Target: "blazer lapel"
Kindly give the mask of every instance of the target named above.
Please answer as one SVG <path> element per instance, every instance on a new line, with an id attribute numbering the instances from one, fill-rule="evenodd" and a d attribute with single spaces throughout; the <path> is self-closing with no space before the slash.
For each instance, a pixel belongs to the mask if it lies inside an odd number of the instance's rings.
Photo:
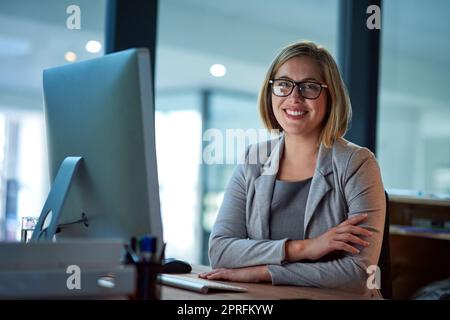
<path id="1" fill-rule="evenodd" d="M 260 239 L 269 239 L 269 219 L 271 202 L 276 175 L 262 175 L 255 180 L 255 190 L 256 204 L 258 212 L 256 216 L 256 224 L 255 228 L 256 236 Z"/>
<path id="2" fill-rule="evenodd" d="M 269 239 L 269 222 L 270 210 L 274 186 L 278 171 L 278 168 L 284 145 L 284 135 L 282 135 L 279 141 L 273 148 L 268 159 L 261 168 L 261 175 L 255 179 L 255 199 L 258 212 L 255 218 L 255 235 L 261 239 Z"/>
<path id="3" fill-rule="evenodd" d="M 332 171 L 332 153 L 330 148 L 327 148 L 321 145 L 319 151 L 317 163 L 315 172 L 311 183 L 310 190 L 308 196 L 305 210 L 304 227 L 304 235 L 306 236 L 307 227 L 312 218 L 317 207 L 322 199 L 328 191 L 332 188 L 330 183 L 328 182 L 327 177 Z"/>
<path id="4" fill-rule="evenodd" d="M 284 147 L 284 135 L 282 135 L 278 143 L 275 145 L 268 158 L 261 168 L 261 175 L 255 179 L 255 199 L 258 212 L 255 218 L 255 224 L 254 228 L 255 236 L 261 239 L 268 239 L 270 235 L 269 224 L 270 210 L 274 186 L 278 171 L 280 161 Z M 305 210 L 304 227 L 304 235 L 318 205 L 327 192 L 332 188 L 327 176 L 332 172 L 332 150 L 321 145 L 319 151 L 316 169 L 312 180 Z"/>

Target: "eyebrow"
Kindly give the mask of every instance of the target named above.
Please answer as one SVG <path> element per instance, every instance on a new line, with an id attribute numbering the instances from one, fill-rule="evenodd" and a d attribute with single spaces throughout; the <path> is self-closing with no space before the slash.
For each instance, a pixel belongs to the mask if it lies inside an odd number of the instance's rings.
<path id="1" fill-rule="evenodd" d="M 303 80 L 297 81 L 296 81 L 291 78 L 287 76 L 282 75 L 276 78 L 279 79 L 286 79 L 297 82 L 311 81 L 311 80 L 316 82 L 320 82 L 321 81 L 313 77 L 308 77 L 301 79 Z"/>

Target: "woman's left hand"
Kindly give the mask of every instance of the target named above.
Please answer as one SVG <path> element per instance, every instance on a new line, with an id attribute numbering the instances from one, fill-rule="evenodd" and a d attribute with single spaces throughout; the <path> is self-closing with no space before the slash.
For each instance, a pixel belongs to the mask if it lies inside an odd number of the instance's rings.
<path id="1" fill-rule="evenodd" d="M 240 268 L 232 269 L 220 268 L 212 270 L 212 271 L 199 274 L 200 278 L 211 280 L 226 280 L 236 282 L 271 282 L 271 277 L 265 264 L 261 266 L 257 266 Z"/>

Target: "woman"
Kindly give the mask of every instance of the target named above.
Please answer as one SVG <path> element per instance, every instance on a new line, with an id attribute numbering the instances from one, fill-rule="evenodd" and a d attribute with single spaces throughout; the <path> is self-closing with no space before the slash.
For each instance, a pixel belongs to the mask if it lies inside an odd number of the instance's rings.
<path id="1" fill-rule="evenodd" d="M 270 130 L 279 130 L 283 133 L 277 139 L 250 146 L 245 152 L 245 163 L 238 165 L 229 183 L 210 238 L 209 256 L 213 270 L 199 276 L 208 279 L 253 282 L 271 282 L 275 285 L 292 285 L 334 288 L 356 292 L 369 296 L 380 296 L 379 290 L 369 290 L 366 285 L 368 275 L 365 270 L 371 265 L 377 265 L 380 253 L 385 216 L 385 195 L 378 164 L 374 156 L 368 149 L 360 147 L 343 139 L 351 116 L 351 108 L 349 98 L 334 59 L 328 51 L 310 42 L 298 42 L 284 48 L 275 59 L 268 71 L 259 96 L 259 108 L 265 126 Z"/>

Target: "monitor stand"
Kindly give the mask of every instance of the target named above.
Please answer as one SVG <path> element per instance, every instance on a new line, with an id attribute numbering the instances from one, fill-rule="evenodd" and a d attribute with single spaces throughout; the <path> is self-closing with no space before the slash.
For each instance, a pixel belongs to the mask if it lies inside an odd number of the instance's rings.
<path id="1" fill-rule="evenodd" d="M 54 236 L 57 231 L 59 218 L 69 191 L 75 173 L 83 158 L 72 156 L 64 159 L 60 167 L 40 215 L 31 238 L 33 242 L 44 240 L 52 241 Z M 82 216 L 82 219 L 78 222 L 83 222 L 87 225 L 87 220 L 86 216 Z"/>

